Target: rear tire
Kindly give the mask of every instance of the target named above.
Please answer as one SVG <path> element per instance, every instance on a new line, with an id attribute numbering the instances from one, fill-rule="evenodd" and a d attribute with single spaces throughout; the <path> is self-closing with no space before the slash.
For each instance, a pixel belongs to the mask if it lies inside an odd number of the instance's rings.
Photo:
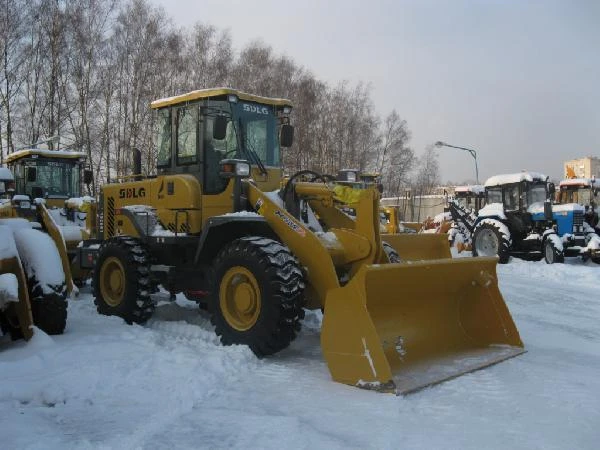
<path id="1" fill-rule="evenodd" d="M 28 280 L 29 294 L 34 325 L 50 335 L 58 335 L 63 333 L 66 326 L 68 303 L 66 297 L 66 284 L 51 286 L 46 286 L 46 293 L 42 288 L 34 277 Z"/>
<path id="2" fill-rule="evenodd" d="M 510 244 L 498 227 L 491 223 L 483 223 L 475 229 L 472 240 L 472 252 L 473 256 L 499 256 L 499 263 L 504 264 L 508 263 L 510 256 Z"/>
<path id="3" fill-rule="evenodd" d="M 551 239 L 547 238 L 544 242 L 544 258 L 546 263 L 549 264 L 560 263 L 564 263 L 564 256 L 563 251 L 559 250 Z"/>
<path id="4" fill-rule="evenodd" d="M 150 273 L 150 259 L 148 251 L 140 241 L 134 238 L 126 236 L 118 236 L 106 241 L 100 250 L 98 259 L 93 273 L 92 286 L 98 313 L 105 315 L 115 315 L 124 319 L 128 324 L 135 323 L 145 323 L 153 314 L 155 306 L 150 297 L 153 288 Z"/>
<path id="5" fill-rule="evenodd" d="M 303 302 L 304 281 L 298 262 L 286 246 L 272 239 L 260 237 L 244 237 L 231 242 L 220 251 L 213 263 L 214 279 L 209 296 L 209 309 L 216 334 L 220 336 L 223 345 L 241 344 L 249 346 L 256 356 L 261 357 L 273 354 L 289 346 L 300 329 L 300 320 L 304 317 Z"/>

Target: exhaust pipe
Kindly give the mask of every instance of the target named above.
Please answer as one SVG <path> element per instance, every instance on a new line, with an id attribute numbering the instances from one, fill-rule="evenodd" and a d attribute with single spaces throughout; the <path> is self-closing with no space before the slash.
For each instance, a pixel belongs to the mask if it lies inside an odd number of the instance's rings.
<path id="1" fill-rule="evenodd" d="M 141 157 L 141 151 L 137 148 L 133 148 L 133 170 L 134 180 L 139 182 L 142 178 Z"/>

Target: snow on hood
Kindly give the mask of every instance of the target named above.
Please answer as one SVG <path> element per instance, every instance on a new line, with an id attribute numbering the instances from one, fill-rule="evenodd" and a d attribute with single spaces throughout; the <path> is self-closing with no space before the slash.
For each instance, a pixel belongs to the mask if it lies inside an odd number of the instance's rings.
<path id="1" fill-rule="evenodd" d="M 547 176 L 541 173 L 535 172 L 518 172 L 520 173 L 506 174 L 498 175 L 490 177 L 485 183 L 485 187 L 489 187 L 502 185 L 521 182 L 522 181 L 546 181 Z"/>
<path id="2" fill-rule="evenodd" d="M 44 292 L 48 292 L 47 286 L 54 286 L 64 284 L 65 278 L 60 257 L 52 238 L 48 235 L 38 230 L 22 228 L 14 230 L 14 237 L 17 249 L 20 257 L 26 270 L 28 277 L 34 276 L 40 284 Z"/>
<path id="3" fill-rule="evenodd" d="M 18 280 L 14 273 L 5 273 L 0 275 L 0 310 L 4 309 L 4 308 L 8 302 L 19 302 L 18 289 Z"/>
<path id="4" fill-rule="evenodd" d="M 481 208 L 478 213 L 478 217 L 482 217 L 497 216 L 502 219 L 506 219 L 504 212 L 503 203 L 490 203 Z"/>
<path id="5" fill-rule="evenodd" d="M 18 255 L 14 240 L 12 228 L 6 225 L 0 223 L 0 259 L 13 257 Z"/>
<path id="6" fill-rule="evenodd" d="M 578 211 L 585 212 L 585 207 L 581 205 L 574 203 L 567 204 L 558 204 L 552 205 L 552 212 L 571 212 Z M 544 202 L 536 202 L 529 206 L 527 210 L 530 214 L 543 213 L 544 211 Z"/>
<path id="7" fill-rule="evenodd" d="M 14 178 L 12 173 L 8 168 L 4 167 L 0 167 L 0 180 L 5 181 L 14 181 Z"/>

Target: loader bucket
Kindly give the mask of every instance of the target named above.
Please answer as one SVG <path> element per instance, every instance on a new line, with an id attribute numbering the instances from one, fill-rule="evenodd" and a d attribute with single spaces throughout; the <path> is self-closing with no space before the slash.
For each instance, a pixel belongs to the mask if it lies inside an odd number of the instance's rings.
<path id="1" fill-rule="evenodd" d="M 326 298 L 321 340 L 324 356 L 334 380 L 342 383 L 399 394 L 406 394 L 499 362 L 525 352 L 518 332 L 498 288 L 496 274 L 497 258 L 480 258 L 436 260 L 394 264 L 368 265 L 361 268 L 346 286 L 329 291 Z"/>
<path id="2" fill-rule="evenodd" d="M 415 234 L 411 233 L 401 233 L 399 234 L 381 234 L 381 240 L 388 243 L 396 250 L 403 261 L 412 261 L 451 258 L 450 248 L 447 235 L 434 233 Z"/>

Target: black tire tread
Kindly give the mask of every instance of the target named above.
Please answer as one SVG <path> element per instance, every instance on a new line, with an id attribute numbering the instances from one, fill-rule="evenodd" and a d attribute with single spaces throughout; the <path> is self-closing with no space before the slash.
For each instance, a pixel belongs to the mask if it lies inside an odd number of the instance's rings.
<path id="1" fill-rule="evenodd" d="M 241 260 L 254 261 L 265 275 L 256 277 L 258 282 L 261 278 L 268 286 L 260 285 L 263 294 L 262 308 L 270 308 L 269 313 L 274 320 L 261 321 L 260 316 L 256 325 L 243 333 L 233 329 L 227 324 L 220 311 L 218 280 L 214 282 L 209 298 L 209 309 L 211 313 L 211 321 L 215 327 L 215 331 L 224 345 L 245 344 L 259 357 L 270 355 L 287 347 L 295 338 L 301 326 L 299 321 L 304 318 L 303 302 L 304 280 L 302 272 L 296 259 L 284 245 L 277 241 L 267 238 L 255 236 L 236 239 L 224 247 L 215 258 L 213 265 L 215 275 L 219 277 L 219 271 L 233 261 L 236 266 Z M 265 289 L 269 292 L 271 298 L 264 298 Z"/>
<path id="2" fill-rule="evenodd" d="M 505 264 L 509 262 L 510 256 L 510 242 L 504 238 L 504 235 L 497 226 L 493 224 L 488 222 L 484 222 L 476 227 L 473 233 L 472 242 L 472 255 L 477 257 L 476 245 L 476 241 L 478 233 L 481 229 L 487 228 L 493 230 L 496 234 L 498 238 L 499 244 L 498 255 L 500 264 Z"/>
<path id="3" fill-rule="evenodd" d="M 92 285 L 94 300 L 98 313 L 105 315 L 116 315 L 121 317 L 129 324 L 135 323 L 143 324 L 153 315 L 155 307 L 150 295 L 155 288 L 150 272 L 150 266 L 151 258 L 145 246 L 138 239 L 128 236 L 116 236 L 104 242 L 100 250 L 100 255 L 93 274 Z M 102 263 L 107 253 L 111 256 L 126 255 L 123 262 L 126 269 L 126 283 L 131 285 L 131 289 L 125 294 L 128 298 L 124 299 L 122 304 L 115 308 L 102 301 L 99 285 L 99 274 Z"/>

